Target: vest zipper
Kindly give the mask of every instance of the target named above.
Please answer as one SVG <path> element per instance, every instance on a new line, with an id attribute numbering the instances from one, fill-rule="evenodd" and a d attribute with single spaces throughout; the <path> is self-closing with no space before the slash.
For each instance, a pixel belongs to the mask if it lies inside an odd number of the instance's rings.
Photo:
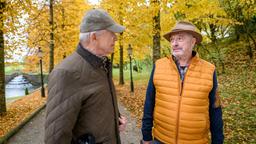
<path id="1" fill-rule="evenodd" d="M 179 99 L 178 102 L 178 109 L 177 116 L 177 120 L 176 124 L 177 122 L 176 127 L 176 144 L 178 144 L 178 139 L 179 127 L 179 123 L 180 111 L 179 113 L 180 109 L 181 97 L 177 98 Z"/>
<path id="2" fill-rule="evenodd" d="M 178 102 L 178 109 L 177 116 L 177 120 L 176 124 L 177 122 L 176 131 L 176 144 L 178 144 L 178 140 L 179 128 L 180 111 L 181 100 L 182 98 L 183 90 L 187 73 L 189 69 L 189 66 L 191 65 L 189 65 L 186 72 L 185 73 L 184 77 L 183 82 L 182 82 L 180 77 L 178 77 L 179 83 L 180 95 L 178 99 L 179 99 Z M 176 70 L 179 76 L 180 76 L 179 72 L 179 71 L 176 66 Z"/>

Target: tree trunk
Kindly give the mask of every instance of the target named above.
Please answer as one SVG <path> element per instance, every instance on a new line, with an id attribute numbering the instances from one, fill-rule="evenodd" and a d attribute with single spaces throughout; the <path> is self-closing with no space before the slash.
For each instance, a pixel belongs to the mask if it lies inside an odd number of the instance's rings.
<path id="1" fill-rule="evenodd" d="M 220 48 L 218 47 L 217 40 L 214 44 L 217 51 L 218 56 L 218 60 L 221 66 L 222 70 L 221 74 L 222 73 L 223 73 L 227 72 L 225 70 L 225 64 L 223 60 L 222 55 L 220 51 Z"/>
<path id="2" fill-rule="evenodd" d="M 54 31 L 53 16 L 53 1 L 55 0 L 50 0 L 50 6 L 49 4 L 50 14 L 50 18 L 49 22 L 51 30 L 50 35 L 50 47 L 49 45 L 50 49 L 50 54 L 49 69 L 49 73 L 51 72 L 54 67 Z"/>
<path id="3" fill-rule="evenodd" d="M 123 67 L 123 33 L 121 33 L 120 35 L 119 42 L 120 50 L 120 54 L 119 69 L 119 85 L 123 85 L 124 84 L 124 80 Z"/>
<path id="4" fill-rule="evenodd" d="M 250 58 L 250 61 L 253 57 L 253 53 L 252 48 L 250 44 L 250 41 L 248 33 L 247 35 L 246 33 L 247 37 L 246 35 L 247 39 L 248 47 L 247 52 Z"/>
<path id="5" fill-rule="evenodd" d="M 160 23 L 160 1 L 158 0 L 152 0 L 151 2 L 151 6 L 152 4 L 154 10 L 153 23 L 153 62 L 154 64 L 156 60 L 160 58 L 160 39 L 161 41 L 160 32 L 161 28 Z"/>
<path id="6" fill-rule="evenodd" d="M 251 38 L 252 41 L 254 45 L 255 51 L 256 49 L 256 41 L 250 33 L 247 33 L 248 37 Z M 251 47 L 251 55 L 250 57 L 252 60 L 254 55 L 253 54 L 253 49 Z"/>
<path id="7" fill-rule="evenodd" d="M 240 37 L 239 26 L 235 26 L 235 40 L 238 41 L 240 40 Z"/>
<path id="8" fill-rule="evenodd" d="M 210 38 L 212 42 L 213 43 L 218 55 L 218 61 L 220 64 L 222 69 L 222 73 L 225 73 L 225 66 L 222 56 L 220 49 L 218 46 L 217 41 L 218 43 L 216 35 L 217 29 L 216 31 L 217 27 L 215 25 L 211 24 L 209 25 L 210 29 L 211 34 L 210 32 Z"/>
<path id="9" fill-rule="evenodd" d="M 124 80 L 123 65 L 123 33 L 121 33 L 119 39 L 120 56 L 119 67 L 119 85 L 123 85 L 124 84 Z M 121 25 L 123 25 L 123 4 L 121 1 L 120 5 L 119 14 L 119 20 Z"/>
<path id="10" fill-rule="evenodd" d="M 210 38 L 213 44 L 214 43 L 215 44 L 217 40 L 215 33 L 216 33 L 216 26 L 212 24 L 209 24 L 210 29 L 211 33 Z"/>
<path id="11" fill-rule="evenodd" d="M 5 72 L 4 55 L 4 31 L 3 33 L 4 23 L 3 12 L 5 7 L 5 3 L 4 1 L 2 2 L 1 0 L 0 5 L 0 114 L 2 114 L 6 112 L 6 108 L 5 93 Z"/>

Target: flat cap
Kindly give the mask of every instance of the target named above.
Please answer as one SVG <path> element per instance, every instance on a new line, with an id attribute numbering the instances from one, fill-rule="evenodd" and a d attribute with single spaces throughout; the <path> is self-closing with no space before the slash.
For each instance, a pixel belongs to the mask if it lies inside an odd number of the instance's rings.
<path id="1" fill-rule="evenodd" d="M 80 31 L 81 33 L 85 33 L 94 31 L 103 30 L 107 30 L 111 31 L 115 33 L 120 33 L 124 31 L 125 29 L 125 27 L 115 22 L 112 18 L 105 10 L 101 9 L 92 9 L 88 11 L 87 12 L 83 18 L 83 19 L 80 26 Z"/>

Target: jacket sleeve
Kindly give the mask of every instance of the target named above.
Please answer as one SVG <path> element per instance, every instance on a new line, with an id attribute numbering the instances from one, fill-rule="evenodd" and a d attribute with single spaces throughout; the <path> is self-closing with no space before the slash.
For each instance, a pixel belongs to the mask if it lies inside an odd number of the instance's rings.
<path id="1" fill-rule="evenodd" d="M 48 96 L 46 110 L 45 134 L 45 144 L 70 144 L 72 137 L 72 130 L 78 117 L 81 105 L 81 102 L 79 98 L 79 93 L 77 89 L 77 85 L 76 74 L 68 72 L 64 70 L 58 70 L 54 70 L 51 74 L 49 78 L 48 89 Z"/>
<path id="2" fill-rule="evenodd" d="M 213 78 L 213 87 L 209 95 L 210 104 L 209 109 L 210 124 L 211 138 L 211 143 L 214 144 L 223 144 L 224 139 L 223 130 L 223 129 L 222 110 L 220 102 L 220 100 L 218 92 L 218 85 L 216 71 L 214 71 Z"/>
<path id="3" fill-rule="evenodd" d="M 142 126 L 141 131 L 142 129 L 143 140 L 146 141 L 150 141 L 152 140 L 152 136 L 153 118 L 153 114 L 155 102 L 155 89 L 154 85 L 153 80 L 155 65 L 154 65 L 151 73 L 150 80 L 149 80 L 147 89 L 145 102 L 144 107 L 144 112 L 142 122 Z"/>

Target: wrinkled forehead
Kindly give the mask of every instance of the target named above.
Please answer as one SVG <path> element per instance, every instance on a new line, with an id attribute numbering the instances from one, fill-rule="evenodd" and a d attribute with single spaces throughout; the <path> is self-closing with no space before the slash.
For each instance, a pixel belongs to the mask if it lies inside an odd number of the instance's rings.
<path id="1" fill-rule="evenodd" d="M 179 32 L 172 34 L 173 35 L 169 38 L 179 37 L 182 37 L 189 36 L 193 37 L 192 34 L 191 34 L 187 32 Z"/>

